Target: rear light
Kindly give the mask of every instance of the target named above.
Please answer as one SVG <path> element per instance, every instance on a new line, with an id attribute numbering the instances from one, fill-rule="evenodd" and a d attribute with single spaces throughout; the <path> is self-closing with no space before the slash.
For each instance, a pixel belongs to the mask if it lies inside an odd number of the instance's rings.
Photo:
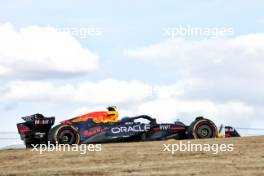
<path id="1" fill-rule="evenodd" d="M 27 132 L 31 131 L 29 127 L 28 127 L 23 124 L 18 124 L 18 130 L 20 134 L 25 134 Z"/>

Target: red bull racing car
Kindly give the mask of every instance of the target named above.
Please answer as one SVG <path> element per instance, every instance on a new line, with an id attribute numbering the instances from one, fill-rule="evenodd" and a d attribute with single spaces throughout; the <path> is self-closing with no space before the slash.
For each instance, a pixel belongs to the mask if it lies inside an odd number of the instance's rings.
<path id="1" fill-rule="evenodd" d="M 146 115 L 142 115 L 134 117 L 125 117 L 118 121 L 118 112 L 115 107 L 108 107 L 107 111 L 93 112 L 87 114 L 63 121 L 58 125 L 52 127 L 55 121 L 55 117 L 45 117 L 41 114 L 35 114 L 21 118 L 26 122 L 17 124 L 18 131 L 27 148 L 30 147 L 34 144 L 45 144 L 49 142 L 61 144 L 83 144 L 98 143 L 121 142 L 144 141 L 148 141 L 172 139 L 188 139 L 211 138 L 216 138 L 221 136 L 215 124 L 211 120 L 201 117 L 197 117 L 189 126 L 179 121 L 172 123 L 157 123 L 155 119 Z M 239 135 L 237 131 L 231 127 L 226 127 L 226 137 L 238 137 Z"/>

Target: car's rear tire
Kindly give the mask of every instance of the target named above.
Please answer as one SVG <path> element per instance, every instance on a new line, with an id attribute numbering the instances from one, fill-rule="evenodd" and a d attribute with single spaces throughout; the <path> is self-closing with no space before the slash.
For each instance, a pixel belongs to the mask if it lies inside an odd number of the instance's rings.
<path id="1" fill-rule="evenodd" d="M 49 134 L 49 141 L 53 143 L 62 144 L 68 144 L 70 145 L 75 144 L 79 144 L 80 142 L 80 137 L 77 131 L 74 127 L 67 125 L 58 125 L 51 129 L 50 133 Z"/>
<path id="2" fill-rule="evenodd" d="M 211 120 L 202 118 L 198 118 L 193 122 L 192 122 L 188 129 L 188 137 L 192 139 L 197 139 L 212 138 L 216 138 L 218 135 L 218 130 L 216 126 Z"/>

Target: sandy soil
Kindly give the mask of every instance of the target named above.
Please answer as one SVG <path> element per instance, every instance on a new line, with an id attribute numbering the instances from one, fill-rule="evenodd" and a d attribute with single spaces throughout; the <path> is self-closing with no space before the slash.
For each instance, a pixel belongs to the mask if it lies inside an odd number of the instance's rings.
<path id="1" fill-rule="evenodd" d="M 180 141 L 175 140 L 154 142 L 128 143 L 124 143 L 108 144 L 102 145 L 102 152 L 89 152 L 84 155 L 80 155 L 80 152 L 46 152 L 40 155 L 38 152 L 33 152 L 29 149 L 9 150 L 4 150 L 0 151 L 0 175 L 25 175 L 29 176 L 42 175 L 85 175 L 89 176 L 96 175 L 109 175 L 114 176 L 133 175 L 137 176 L 146 175 L 177 175 L 181 176 L 185 175 L 194 176 L 198 175 L 209 176 L 228 176 L 264 176 L 264 136 L 262 137 L 249 137 L 229 139 L 216 139 L 191 141 L 192 143 L 227 144 L 234 144 L 234 152 L 222 152 L 216 155 L 209 152 L 177 152 L 173 154 L 163 151 L 163 144 L 178 144 Z"/>

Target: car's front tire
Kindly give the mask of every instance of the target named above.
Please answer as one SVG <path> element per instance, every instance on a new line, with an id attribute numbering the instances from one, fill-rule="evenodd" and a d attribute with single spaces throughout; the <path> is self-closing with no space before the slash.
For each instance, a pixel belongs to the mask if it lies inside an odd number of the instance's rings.
<path id="1" fill-rule="evenodd" d="M 216 138 L 218 135 L 218 130 L 216 126 L 211 120 L 202 118 L 198 118 L 193 122 L 192 122 L 188 129 L 188 137 L 194 139 L 214 138 Z"/>

